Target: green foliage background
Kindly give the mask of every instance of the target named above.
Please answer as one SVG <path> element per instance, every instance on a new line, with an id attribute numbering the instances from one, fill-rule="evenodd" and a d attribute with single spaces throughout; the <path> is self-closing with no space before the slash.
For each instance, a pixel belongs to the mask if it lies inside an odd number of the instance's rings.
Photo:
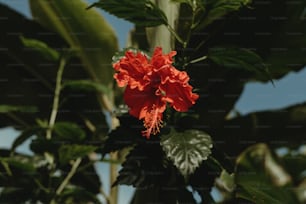
<path id="1" fill-rule="evenodd" d="M 229 115 L 247 82 L 255 81 L 275 84 L 274 80 L 282 78 L 291 72 L 305 68 L 306 57 L 304 52 L 306 24 L 303 12 L 306 5 L 303 1 L 293 3 L 283 0 L 271 0 L 267 5 L 258 0 L 188 0 L 156 1 L 100 0 L 90 6 L 82 0 L 29 0 L 34 20 L 30 20 L 0 3 L 1 26 L 0 41 L 0 75 L 5 81 L 1 83 L 0 110 L 0 127 L 13 127 L 21 132 L 10 149 L 0 149 L 0 203 L 101 203 L 100 194 L 108 204 L 116 204 L 118 199 L 118 185 L 130 185 L 135 187 L 135 193 L 130 203 L 279 203 L 305 203 L 306 182 L 305 177 L 306 162 L 305 143 L 305 104 L 300 104 L 277 111 L 254 112 L 245 116 Z M 187 72 L 191 78 L 190 82 L 200 97 L 195 106 L 187 113 L 178 113 L 168 109 L 165 114 L 166 125 L 158 135 L 148 140 L 141 136 L 142 123 L 128 114 L 122 98 L 123 90 L 116 87 L 113 78 L 112 58 L 119 59 L 125 52 L 119 52 L 116 34 L 109 24 L 95 8 L 103 9 L 111 14 L 134 23 L 135 27 L 130 34 L 128 45 L 134 49 L 149 53 L 158 45 L 178 52 L 174 66 Z M 105 193 L 94 163 L 107 162 L 110 166 L 111 193 Z M 23 154 L 16 152 L 16 148 L 28 140 L 32 154 Z M 218 190 L 221 199 L 216 200 L 211 194 L 211 189 Z M 285 154 L 279 155 L 274 151 L 280 148 L 286 149 Z M 285 35 L 289 33 L 303 33 L 300 35 Z M 118 164 L 122 165 L 119 171 Z"/>

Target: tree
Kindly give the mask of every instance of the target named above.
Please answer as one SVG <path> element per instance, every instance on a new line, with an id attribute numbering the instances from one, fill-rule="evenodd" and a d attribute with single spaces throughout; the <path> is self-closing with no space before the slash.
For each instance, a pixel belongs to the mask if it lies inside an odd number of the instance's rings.
<path id="1" fill-rule="evenodd" d="M 304 203 L 306 158 L 304 149 L 305 119 L 305 103 L 277 111 L 256 112 L 245 116 L 232 114 L 234 105 L 239 98 L 245 84 L 250 81 L 258 81 L 278 86 L 276 81 L 291 72 L 303 69 L 306 61 L 303 50 L 306 43 L 302 34 L 306 28 L 303 13 L 306 3 L 302 2 L 289 3 L 284 0 L 272 0 L 265 4 L 256 0 L 192 0 L 141 0 L 137 1 L 119 0 L 100 0 L 90 6 L 81 0 L 29 0 L 34 20 L 30 20 L 0 4 L 0 12 L 3 17 L 0 42 L 3 49 L 0 53 L 1 88 L 2 94 L 0 102 L 0 127 L 12 126 L 21 132 L 10 149 L 1 149 L 0 181 L 1 187 L 0 201 L 6 203 L 40 202 L 45 203 L 102 203 L 97 195 L 102 194 L 106 203 L 117 204 L 117 185 L 131 185 L 136 188 L 131 204 L 156 202 L 163 203 Z M 135 24 L 135 28 L 131 31 L 127 48 L 122 51 L 118 50 L 116 34 L 94 6 Z M 99 162 L 109 162 L 111 173 L 110 177 L 113 186 L 109 195 L 105 194 L 94 164 Z M 32 156 L 16 152 L 16 148 L 29 139 Z M 130 71 L 129 67 L 145 69 L 140 77 Z M 212 196 L 211 189 L 217 190 L 220 194 L 218 199 Z M 287 150 L 281 155 L 275 153 L 280 148 Z M 123 164 L 117 177 L 116 173 L 118 164 Z M 140 100 L 134 97 L 137 91 Z"/>

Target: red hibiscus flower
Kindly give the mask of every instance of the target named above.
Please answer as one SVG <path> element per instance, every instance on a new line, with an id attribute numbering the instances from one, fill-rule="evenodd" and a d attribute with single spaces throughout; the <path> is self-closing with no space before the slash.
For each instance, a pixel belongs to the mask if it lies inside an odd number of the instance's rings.
<path id="1" fill-rule="evenodd" d="M 127 86 L 124 93 L 124 99 L 126 103 L 130 107 L 129 113 L 133 116 L 144 121 L 144 126 L 146 130 L 142 132 L 143 136 L 149 138 L 151 134 L 155 135 L 159 132 L 162 125 L 163 112 L 165 111 L 167 102 L 176 110 L 182 112 L 187 111 L 195 102 L 199 96 L 192 92 L 192 87 L 188 84 L 189 78 L 186 72 L 177 70 L 172 64 L 173 60 L 172 59 L 177 52 L 173 51 L 168 54 L 163 55 L 162 48 L 158 47 L 155 50 L 151 59 L 141 52 L 135 53 L 131 51 L 127 51 L 124 56 L 117 62 L 113 64 L 114 69 L 117 71 L 114 77 L 120 87 Z"/>

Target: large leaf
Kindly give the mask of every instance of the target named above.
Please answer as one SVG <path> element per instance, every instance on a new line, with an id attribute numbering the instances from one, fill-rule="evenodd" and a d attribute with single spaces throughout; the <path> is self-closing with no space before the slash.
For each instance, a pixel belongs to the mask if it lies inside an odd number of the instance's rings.
<path id="1" fill-rule="evenodd" d="M 161 143 L 162 147 L 166 154 L 173 162 L 176 167 L 177 167 L 184 177 L 187 177 L 194 172 L 199 165 L 205 160 L 206 160 L 211 153 L 212 143 L 211 137 L 207 133 L 196 130 L 188 130 L 182 133 L 173 130 L 169 135 L 162 136 Z"/>
<path id="2" fill-rule="evenodd" d="M 45 29 L 35 22 L 26 18 L 5 6 L 0 3 L 0 17 L 7 20 L 0 21 L 2 29 L 0 31 L 0 46 L 3 48 L 0 53 L 0 66 L 1 84 L 0 89 L 1 93 L 0 98 L 1 104 L 5 104 L 10 106 L 2 106 L 0 116 L 0 126 L 13 126 L 18 129 L 31 126 L 36 123 L 36 118 L 45 119 L 49 118 L 52 105 L 54 90 L 54 84 L 58 67 L 58 63 L 53 61 L 47 60 L 42 56 L 36 50 L 25 47 L 20 38 L 22 36 L 28 39 L 34 39 L 47 44 L 51 49 L 67 49 L 67 43 L 55 33 Z M 66 111 L 59 111 L 58 120 L 72 121 L 83 125 L 82 120 L 85 118 L 89 120 L 95 125 L 106 125 L 104 117 L 101 113 L 101 107 L 97 99 L 96 94 L 84 93 L 81 94 L 73 93 L 63 90 L 61 96 L 60 100 L 64 99 L 65 103 L 61 103 L 60 108 Z M 89 77 L 79 60 L 75 58 L 70 60 L 64 71 L 64 79 L 75 80 L 89 78 Z M 30 108 L 23 108 L 23 111 L 18 111 L 8 112 L 9 108 L 11 110 L 25 106 Z M 31 106 L 35 106 L 37 111 L 33 115 Z"/>
<path id="3" fill-rule="evenodd" d="M 305 53 L 302 51 L 306 44 L 304 36 L 301 34 L 306 32 L 306 22 L 304 17 L 304 9 L 306 5 L 306 1 L 301 1 L 295 4 L 290 4 L 285 0 L 271 0 L 268 4 L 264 4 L 259 0 L 253 0 L 249 7 L 241 9 L 235 14 L 226 16 L 217 21 L 215 21 L 205 28 L 195 33 L 191 40 L 191 46 L 194 54 L 203 56 L 207 53 L 207 48 L 212 47 L 228 45 L 234 45 L 238 47 L 246 48 L 254 51 L 263 58 L 269 69 L 272 79 L 278 79 L 290 72 L 302 69 L 306 63 Z M 263 76 L 259 78 L 255 75 L 249 75 L 253 79 L 265 82 L 269 80 Z"/>
<path id="4" fill-rule="evenodd" d="M 237 166 L 235 178 L 236 182 L 238 186 L 237 193 L 238 196 L 256 203 L 299 203 L 294 193 L 290 187 L 291 178 L 277 162 L 276 162 L 267 146 L 263 144 L 259 144 L 251 147 L 245 150 L 237 159 Z M 286 185 L 288 187 L 283 187 Z"/>
<path id="5" fill-rule="evenodd" d="M 149 0 L 140 0 L 136 1 L 122 0 L 110 0 L 106 1 L 104 0 L 100 0 L 92 5 L 91 7 L 99 7 L 116 16 L 132 22 L 140 26 L 157 26 L 163 24 L 167 25 L 168 24 L 166 15 L 164 14 L 162 10 L 158 8 L 158 6 L 153 3 Z"/>
<path id="6" fill-rule="evenodd" d="M 220 66 L 231 69 L 238 69 L 242 71 L 240 72 L 246 72 L 253 73 L 262 77 L 267 77 L 268 75 L 268 71 L 266 66 L 263 62 L 262 58 L 255 53 L 253 51 L 241 48 L 211 48 L 208 54 L 208 58 L 212 60 L 212 61 Z"/>
<path id="7" fill-rule="evenodd" d="M 113 80 L 113 70 L 111 66 L 111 59 L 118 47 L 115 33 L 111 27 L 95 9 L 86 10 L 86 3 L 82 0 L 76 0 L 72 1 L 68 0 L 56 0 L 52 1 L 44 0 L 30 0 L 31 10 L 35 19 L 45 26 L 59 33 L 70 45 L 72 49 L 76 49 L 88 73 L 93 80 L 101 83 L 110 88 Z M 110 111 L 113 109 L 111 99 L 106 97 L 102 97 L 104 108 Z"/>
<path id="8" fill-rule="evenodd" d="M 160 146 L 159 141 L 151 141 L 135 146 L 130 152 L 127 156 L 125 161 L 122 165 L 122 169 L 119 171 L 119 175 L 116 181 L 113 185 L 131 185 L 135 187 L 148 187 L 154 185 L 162 186 L 177 185 L 181 185 L 183 179 L 181 175 L 177 172 L 175 167 L 169 163 L 166 162 L 164 153 Z"/>
<path id="9" fill-rule="evenodd" d="M 236 0 L 232 1 L 224 0 L 200 0 L 199 3 L 200 1 L 202 7 L 205 8 L 205 12 L 206 14 L 200 22 L 197 28 L 198 29 L 202 29 L 202 28 L 207 26 L 216 20 L 218 20 L 225 16 L 225 15 L 230 13 L 234 11 L 238 11 L 240 8 L 249 4 L 253 1 L 251 0 Z"/>

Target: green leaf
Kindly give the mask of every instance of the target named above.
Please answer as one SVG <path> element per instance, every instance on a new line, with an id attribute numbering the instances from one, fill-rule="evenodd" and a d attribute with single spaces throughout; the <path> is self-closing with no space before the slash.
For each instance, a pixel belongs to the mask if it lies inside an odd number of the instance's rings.
<path id="1" fill-rule="evenodd" d="M 223 190 L 225 190 L 227 192 L 233 192 L 235 190 L 236 186 L 233 172 L 232 174 L 230 174 L 225 170 L 224 169 L 221 173 L 220 177 L 216 179 L 216 185 Z"/>
<path id="2" fill-rule="evenodd" d="M 65 189 L 60 195 L 57 201 L 59 203 L 92 203 L 101 204 L 100 200 L 96 197 L 96 195 L 90 192 L 85 189 L 78 187 L 72 187 L 68 188 L 65 188 Z"/>
<path id="3" fill-rule="evenodd" d="M 63 88 L 69 88 L 75 90 L 79 90 L 89 92 L 95 92 L 105 94 L 107 94 L 111 92 L 111 89 L 100 83 L 95 82 L 91 80 L 76 80 L 72 81 L 68 81 L 63 84 Z"/>
<path id="4" fill-rule="evenodd" d="M 55 132 L 56 139 L 65 140 L 67 140 L 73 142 L 78 141 L 82 141 L 86 138 L 86 134 L 83 129 L 80 128 L 77 124 L 69 122 L 56 122 L 53 128 L 54 134 Z"/>
<path id="5" fill-rule="evenodd" d="M 246 149 L 237 159 L 237 164 L 235 176 L 235 181 L 238 186 L 237 191 L 237 196 L 251 201 L 257 203 L 298 203 L 297 199 L 293 192 L 292 187 L 290 187 L 291 177 L 284 171 L 283 167 L 278 164 L 273 157 L 268 147 L 264 144 L 257 144 Z"/>
<path id="6" fill-rule="evenodd" d="M 43 57 L 47 60 L 54 61 L 56 61 L 55 62 L 59 60 L 60 54 L 54 49 L 48 46 L 46 43 L 39 40 L 22 37 L 21 36 L 21 40 L 25 47 L 29 48 L 36 51 Z"/>
<path id="7" fill-rule="evenodd" d="M 195 171 L 197 167 L 201 164 L 203 160 L 206 160 L 211 153 L 212 143 L 211 137 L 207 134 L 201 131 L 195 130 L 188 130 L 182 133 L 172 130 L 169 135 L 162 136 L 161 140 L 161 144 L 163 149 L 168 157 L 174 162 L 174 164 L 179 170 L 185 178 L 186 178 Z"/>
<path id="8" fill-rule="evenodd" d="M 79 145 L 73 144 L 75 145 L 64 145 L 59 148 L 59 161 L 61 164 L 65 164 L 69 163 L 69 161 L 76 159 L 80 157 L 83 157 L 94 151 L 97 147 L 85 145 Z"/>
<path id="9" fill-rule="evenodd" d="M 34 113 L 38 111 L 36 107 L 32 106 L 22 106 L 6 105 L 0 105 L 0 113 L 17 112 L 30 113 Z"/>
<path id="10" fill-rule="evenodd" d="M 143 143 L 139 145 L 135 146 L 135 148 L 130 151 L 122 165 L 122 169 L 119 171 L 119 175 L 113 186 L 118 184 L 125 185 L 131 185 L 135 187 L 146 187 L 151 186 L 157 183 L 160 185 L 168 185 L 171 181 L 174 175 L 171 176 L 171 171 L 175 167 L 171 168 L 165 166 L 167 165 L 164 159 L 164 153 L 160 146 L 158 142 L 147 141 L 147 143 Z M 174 179 L 176 182 L 180 181 L 179 177 Z"/>
<path id="11" fill-rule="evenodd" d="M 213 48 L 209 50 L 208 57 L 210 59 L 215 63 L 221 66 L 232 69 L 237 69 L 251 73 L 254 73 L 258 75 L 265 75 L 268 79 L 269 74 L 268 70 L 266 66 L 263 62 L 262 58 L 252 51 L 246 49 L 240 48 L 222 48 L 218 47 L 220 48 Z"/>
<path id="12" fill-rule="evenodd" d="M 40 127 L 34 127 L 23 131 L 14 141 L 11 148 L 13 152 L 16 148 L 21 145 L 27 140 L 31 137 L 35 135 L 37 133 L 43 129 Z"/>
<path id="13" fill-rule="evenodd" d="M 204 18 L 200 23 L 197 28 L 199 29 L 203 28 L 207 26 L 213 22 L 232 12 L 237 11 L 242 7 L 247 5 L 251 3 L 253 1 L 251 0 L 235 0 L 231 1 L 225 0 L 201 0 L 202 6 L 206 10 L 206 14 Z"/>
<path id="14" fill-rule="evenodd" d="M 27 203 L 32 196 L 31 195 L 32 193 L 30 188 L 21 188 L 7 187 L 2 190 L 1 189 L 0 198 L 0 203 L 12 204 L 15 203 Z"/>
<path id="15" fill-rule="evenodd" d="M 161 25 L 163 24 L 167 25 L 168 24 L 166 16 L 162 10 L 158 8 L 158 6 L 153 3 L 149 0 L 140 0 L 136 1 L 124 0 L 101 0 L 93 4 L 89 8 L 96 6 L 101 8 L 114 15 L 118 17 L 134 23 L 139 26 L 144 26 L 148 27 Z"/>
<path id="16" fill-rule="evenodd" d="M 111 59 L 118 47 L 117 39 L 114 31 L 111 26 L 110 26 L 96 9 L 86 10 L 87 5 L 85 1 L 81 0 L 55 0 L 51 1 L 45 0 L 30 0 L 31 11 L 35 19 L 47 28 L 48 28 L 57 32 L 67 41 L 73 50 L 77 50 L 84 67 L 92 79 L 93 80 L 102 84 L 107 87 L 111 87 L 113 82 L 113 75 L 114 71 L 111 65 Z M 112 100 L 109 96 L 100 97 L 102 101 L 101 103 L 107 111 L 113 111 L 113 105 Z"/>
<path id="17" fill-rule="evenodd" d="M 20 175 L 33 175 L 36 171 L 34 166 L 33 165 L 28 159 L 16 156 L 15 157 L 5 158 L 1 158 L 0 156 L 0 161 L 2 165 L 9 165 L 7 166 L 11 171 L 12 175 L 16 176 L 17 174 Z"/>

